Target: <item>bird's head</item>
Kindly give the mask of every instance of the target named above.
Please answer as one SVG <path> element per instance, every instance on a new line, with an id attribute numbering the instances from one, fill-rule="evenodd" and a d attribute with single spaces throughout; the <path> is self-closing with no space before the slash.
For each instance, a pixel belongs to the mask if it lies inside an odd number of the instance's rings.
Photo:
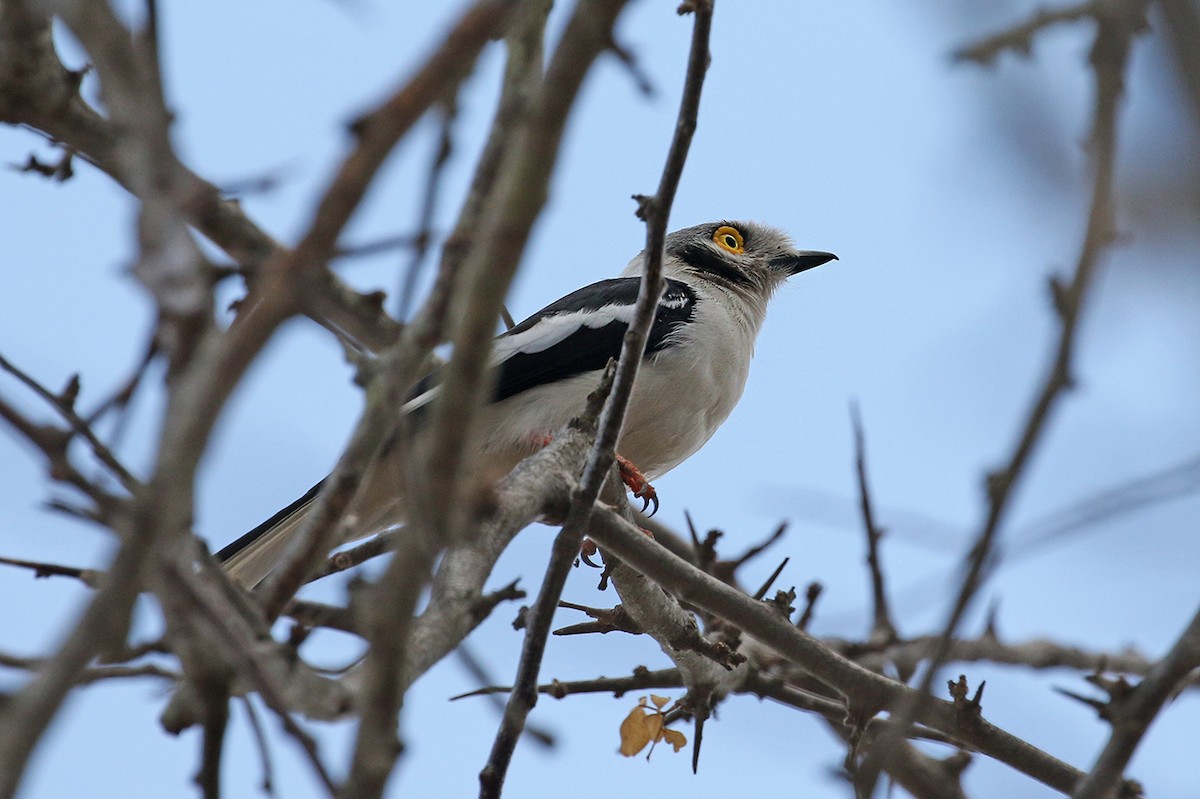
<path id="1" fill-rule="evenodd" d="M 691 277 L 709 281 L 737 294 L 765 301 L 775 288 L 789 277 L 837 258 L 833 253 L 797 250 L 789 236 L 777 228 L 754 222 L 719 221 L 685 228 L 669 234 L 665 240 L 664 270 L 668 276 Z M 641 274 L 642 254 L 630 263 L 625 275 Z"/>

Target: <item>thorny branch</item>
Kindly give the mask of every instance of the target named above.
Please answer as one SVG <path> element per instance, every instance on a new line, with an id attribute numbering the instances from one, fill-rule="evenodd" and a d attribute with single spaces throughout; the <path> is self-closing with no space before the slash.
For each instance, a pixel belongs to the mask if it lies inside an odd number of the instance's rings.
<path id="1" fill-rule="evenodd" d="M 1127 695 L 1112 697 L 1105 710 L 1113 728 L 1110 738 L 1089 774 L 1072 792 L 1073 799 L 1109 799 L 1118 795 L 1124 770 L 1151 723 L 1169 699 L 1176 695 L 1194 670 L 1200 667 L 1200 612 L 1197 612 L 1166 656 L 1152 667 L 1144 680 Z"/>
<path id="2" fill-rule="evenodd" d="M 730 622 L 840 694 L 848 704 L 848 712 L 869 719 L 880 711 L 916 707 L 915 720 L 994 758 L 1061 792 L 1068 792 L 1082 776 L 1081 772 L 979 717 L 964 720 L 950 703 L 928 697 L 926 702 L 917 704 L 918 691 L 842 658 L 793 625 L 765 603 L 760 602 L 702 572 L 659 547 L 609 509 L 597 507 L 589 534 L 600 546 L 683 600 Z M 907 728 L 889 727 L 892 735 L 907 734 Z"/>

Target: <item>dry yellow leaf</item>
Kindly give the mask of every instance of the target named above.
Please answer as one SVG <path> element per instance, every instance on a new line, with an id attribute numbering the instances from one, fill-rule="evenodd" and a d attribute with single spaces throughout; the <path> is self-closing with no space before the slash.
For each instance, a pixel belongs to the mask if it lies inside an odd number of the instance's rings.
<path id="1" fill-rule="evenodd" d="M 669 728 L 664 728 L 661 732 L 660 737 L 672 746 L 675 752 L 678 752 L 688 743 L 686 738 L 680 731 Z"/>
<path id="2" fill-rule="evenodd" d="M 619 730 L 621 742 L 619 753 L 628 757 L 636 755 L 650 743 L 666 740 L 678 752 L 686 743 L 686 737 L 680 732 L 664 727 L 665 716 L 662 710 L 671 699 L 652 695 L 650 699 L 656 707 L 649 713 L 646 698 L 641 698 L 638 704 L 623 721 Z"/>
<path id="3" fill-rule="evenodd" d="M 619 732 L 621 741 L 620 752 L 623 756 L 631 757 L 637 754 L 649 743 L 653 736 L 648 723 L 648 715 L 640 704 L 634 708 L 621 724 Z"/>

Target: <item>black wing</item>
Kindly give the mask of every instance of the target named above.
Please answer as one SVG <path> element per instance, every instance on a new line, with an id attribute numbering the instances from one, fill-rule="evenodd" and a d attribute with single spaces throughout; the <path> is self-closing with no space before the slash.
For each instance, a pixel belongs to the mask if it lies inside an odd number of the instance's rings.
<path id="1" fill-rule="evenodd" d="M 499 360 L 497 380 L 493 401 L 500 401 L 537 386 L 551 383 L 583 373 L 602 369 L 610 359 L 618 356 L 633 313 L 642 278 L 626 277 L 601 281 L 568 294 L 520 323 L 497 339 L 496 354 Z M 669 280 L 659 302 L 646 347 L 647 356 L 677 343 L 676 330 L 693 318 L 697 295 L 681 281 Z"/>

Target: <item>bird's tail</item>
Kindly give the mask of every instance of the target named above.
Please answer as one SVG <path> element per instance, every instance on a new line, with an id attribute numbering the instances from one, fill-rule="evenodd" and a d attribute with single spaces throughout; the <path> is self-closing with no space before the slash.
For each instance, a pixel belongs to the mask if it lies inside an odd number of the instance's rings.
<path id="1" fill-rule="evenodd" d="M 301 497 L 219 551 L 215 556 L 232 580 L 246 588 L 254 588 L 276 566 L 283 549 L 304 520 L 323 484 L 323 480 L 315 485 Z"/>

